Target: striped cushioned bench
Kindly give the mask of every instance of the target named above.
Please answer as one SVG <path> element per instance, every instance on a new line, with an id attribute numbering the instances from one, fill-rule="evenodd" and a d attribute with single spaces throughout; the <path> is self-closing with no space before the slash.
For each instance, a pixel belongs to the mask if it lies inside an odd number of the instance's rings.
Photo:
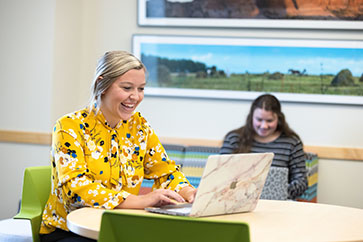
<path id="1" fill-rule="evenodd" d="M 188 146 L 164 144 L 164 147 L 170 159 L 174 160 L 177 164 L 181 166 L 181 170 L 186 176 L 189 181 L 194 187 L 198 187 L 200 182 L 200 178 L 202 175 L 208 156 L 212 155 L 219 154 L 219 147 L 209 146 Z M 318 158 L 316 154 L 310 153 L 306 153 L 306 164 L 308 180 L 308 188 L 303 195 L 298 198 L 297 201 L 313 202 L 317 201 Z M 286 172 L 287 168 L 280 168 L 282 169 L 272 168 L 266 181 L 266 185 L 271 184 L 269 188 L 264 188 L 260 198 L 279 200 L 285 199 L 286 195 L 281 189 L 278 192 L 271 182 L 276 180 L 276 177 L 268 177 L 271 176 L 282 176 Z M 144 179 L 140 193 L 142 194 L 150 191 L 154 181 Z"/>

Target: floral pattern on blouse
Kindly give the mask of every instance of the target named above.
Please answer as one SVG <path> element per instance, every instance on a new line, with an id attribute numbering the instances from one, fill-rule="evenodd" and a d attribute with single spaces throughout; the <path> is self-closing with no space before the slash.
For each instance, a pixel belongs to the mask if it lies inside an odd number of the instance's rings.
<path id="1" fill-rule="evenodd" d="M 68 230 L 66 223 L 66 215 L 79 207 L 89 207 L 109 209 L 113 209 L 131 194 L 137 195 L 143 179 L 154 179 L 153 189 L 164 188 L 178 192 L 182 187 L 191 186 L 177 164 L 169 159 L 162 145 L 153 130 L 140 113 L 135 113 L 129 120 L 119 122 L 115 128 L 111 128 L 108 124 L 100 110 L 96 113 L 95 109 L 86 108 L 71 114 L 64 116 L 57 121 L 53 131 L 52 140 L 51 162 L 52 168 L 52 182 L 51 193 L 43 213 L 40 233 L 50 233 L 57 228 Z"/>

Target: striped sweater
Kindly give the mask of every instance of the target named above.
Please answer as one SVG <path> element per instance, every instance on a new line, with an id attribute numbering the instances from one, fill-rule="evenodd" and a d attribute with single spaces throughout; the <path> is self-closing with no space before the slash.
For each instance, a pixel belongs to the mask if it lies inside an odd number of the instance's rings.
<path id="1" fill-rule="evenodd" d="M 304 154 L 302 143 L 298 138 L 288 137 L 282 134 L 282 135 L 273 141 L 268 143 L 262 143 L 255 141 L 252 143 L 251 152 L 256 153 L 271 152 L 275 154 L 272 164 L 272 166 L 281 167 L 285 167 L 289 168 L 289 188 L 288 186 L 289 199 L 294 199 L 303 194 L 307 187 L 307 182 L 305 160 L 305 152 Z M 230 133 L 226 136 L 220 151 L 221 154 L 229 154 L 233 153 L 235 149 L 239 148 L 239 135 L 236 133 Z"/>

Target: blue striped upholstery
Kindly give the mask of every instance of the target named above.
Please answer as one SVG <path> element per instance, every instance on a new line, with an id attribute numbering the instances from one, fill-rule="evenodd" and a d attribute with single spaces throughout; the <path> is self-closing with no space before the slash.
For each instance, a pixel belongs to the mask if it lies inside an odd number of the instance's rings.
<path id="1" fill-rule="evenodd" d="M 204 146 L 188 146 L 164 144 L 164 147 L 170 159 L 174 160 L 177 164 L 181 165 L 181 170 L 187 177 L 189 181 L 194 187 L 198 187 L 208 156 L 212 155 L 219 154 L 220 147 Z M 318 158 L 316 154 L 310 153 L 306 153 L 306 165 L 308 181 L 308 188 L 302 196 L 298 197 L 297 201 L 317 202 L 317 187 L 318 165 Z M 281 187 L 277 188 L 273 181 L 286 181 L 286 176 L 287 168 L 286 168 L 272 167 L 265 185 L 269 186 L 269 188 L 264 188 L 260 198 L 265 199 L 283 200 L 287 198 L 285 192 Z M 153 180 L 143 180 L 142 187 L 152 188 Z M 286 187 L 284 183 L 282 187 Z M 269 177 L 271 176 L 277 176 L 275 177 Z"/>

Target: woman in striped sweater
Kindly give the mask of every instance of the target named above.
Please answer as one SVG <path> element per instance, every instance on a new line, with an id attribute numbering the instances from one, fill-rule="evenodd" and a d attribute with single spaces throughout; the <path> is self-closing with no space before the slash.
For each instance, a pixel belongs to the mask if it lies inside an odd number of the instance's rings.
<path id="1" fill-rule="evenodd" d="M 255 99 L 251 106 L 245 125 L 237 129 L 231 131 L 225 136 L 223 144 L 220 151 L 221 154 L 240 153 L 254 153 L 273 152 L 275 155 L 271 166 L 284 167 L 288 167 L 289 171 L 289 185 L 288 189 L 289 199 L 294 199 L 303 194 L 307 187 L 307 182 L 305 160 L 305 155 L 302 142 L 297 134 L 289 127 L 281 110 L 281 105 L 279 101 L 275 96 L 268 94 L 264 94 Z"/>

